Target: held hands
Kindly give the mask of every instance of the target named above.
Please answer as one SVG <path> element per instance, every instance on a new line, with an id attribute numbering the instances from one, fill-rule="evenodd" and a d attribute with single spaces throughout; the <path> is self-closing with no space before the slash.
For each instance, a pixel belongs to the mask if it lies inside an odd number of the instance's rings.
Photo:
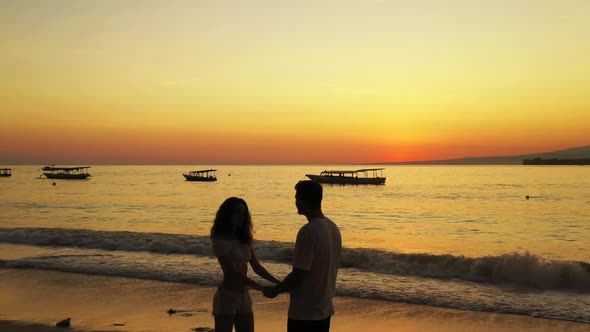
<path id="1" fill-rule="evenodd" d="M 265 286 L 267 287 L 263 287 L 262 291 L 265 297 L 272 299 L 276 297 L 277 297 L 278 293 L 275 288 L 276 287 L 269 286 Z"/>

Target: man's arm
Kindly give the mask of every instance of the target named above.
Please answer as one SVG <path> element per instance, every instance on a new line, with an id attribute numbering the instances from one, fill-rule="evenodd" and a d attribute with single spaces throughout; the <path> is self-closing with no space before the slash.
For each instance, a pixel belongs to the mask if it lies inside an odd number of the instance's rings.
<path id="1" fill-rule="evenodd" d="M 312 266 L 315 254 L 316 242 L 311 230 L 309 227 L 304 226 L 298 231 L 293 257 L 293 269 L 285 278 L 282 282 L 273 287 L 267 287 L 263 288 L 264 295 L 270 298 L 276 297 L 279 293 L 288 292 L 300 286 L 303 282 Z"/>
<path id="2" fill-rule="evenodd" d="M 275 286 L 265 287 L 263 288 L 263 292 L 266 297 L 272 298 L 276 297 L 279 293 L 288 292 L 298 287 L 302 284 L 305 279 L 307 275 L 307 271 L 301 269 L 293 268 L 292 272 L 287 275 L 284 280 Z"/>

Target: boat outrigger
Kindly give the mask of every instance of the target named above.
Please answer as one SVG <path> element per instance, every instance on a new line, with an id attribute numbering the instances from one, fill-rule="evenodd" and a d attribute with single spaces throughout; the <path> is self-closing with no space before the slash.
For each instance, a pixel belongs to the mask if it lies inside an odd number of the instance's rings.
<path id="1" fill-rule="evenodd" d="M 208 182 L 217 181 L 216 174 L 214 173 L 218 170 L 212 169 L 208 169 L 206 170 L 202 170 L 192 171 L 187 174 L 183 174 L 183 175 L 187 181 L 199 181 Z"/>
<path id="2" fill-rule="evenodd" d="M 92 175 L 88 173 L 89 166 L 77 167 L 56 167 L 52 166 L 46 166 L 42 168 L 43 173 L 47 178 L 52 179 L 86 179 Z"/>
<path id="3" fill-rule="evenodd" d="M 307 177 L 316 182 L 330 184 L 369 184 L 380 185 L 385 184 L 386 178 L 382 174 L 383 168 L 373 168 L 369 169 L 347 170 L 325 170 L 318 175 L 306 174 Z"/>
<path id="4" fill-rule="evenodd" d="M 9 168 L 0 168 L 0 177 L 9 177 L 13 174 L 11 174 L 11 169 Z"/>

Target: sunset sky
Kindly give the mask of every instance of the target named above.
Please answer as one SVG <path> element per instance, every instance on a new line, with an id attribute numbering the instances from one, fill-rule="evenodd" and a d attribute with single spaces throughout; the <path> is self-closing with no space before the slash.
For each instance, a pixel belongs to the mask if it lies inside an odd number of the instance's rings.
<path id="1" fill-rule="evenodd" d="M 91 164 L 334 164 L 435 159 L 542 152 L 590 144 L 590 0 L 404 1 L 348 0 L 330 1 L 105 1 L 56 1 L 1 0 L 0 13 L 0 164 L 20 163 Z"/>

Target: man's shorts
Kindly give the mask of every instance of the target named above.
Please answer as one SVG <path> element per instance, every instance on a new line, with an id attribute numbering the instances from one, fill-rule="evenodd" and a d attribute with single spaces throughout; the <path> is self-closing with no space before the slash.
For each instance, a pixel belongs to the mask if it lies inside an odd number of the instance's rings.
<path id="1" fill-rule="evenodd" d="M 235 292 L 231 291 L 218 287 L 217 291 L 215 294 L 213 304 L 213 315 L 232 315 L 249 313 L 253 313 L 252 305 L 252 301 L 248 291 L 240 292 Z"/>

